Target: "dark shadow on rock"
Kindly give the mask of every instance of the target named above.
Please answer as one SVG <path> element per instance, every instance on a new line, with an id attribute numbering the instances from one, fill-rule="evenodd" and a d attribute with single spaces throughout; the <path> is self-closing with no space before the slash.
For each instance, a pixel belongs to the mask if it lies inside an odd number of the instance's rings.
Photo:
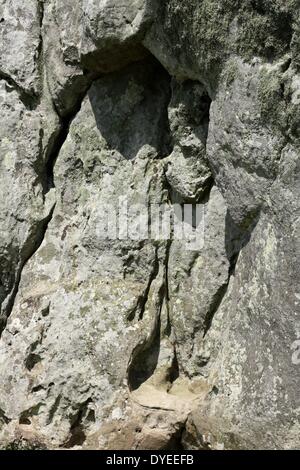
<path id="1" fill-rule="evenodd" d="M 150 58 L 130 65 L 118 72 L 107 75 L 94 82 L 89 90 L 88 95 L 94 114 L 97 126 L 102 136 L 106 140 L 108 148 L 118 151 L 127 159 L 133 159 L 144 145 L 148 145 L 155 149 L 160 157 L 168 155 L 171 147 L 171 142 L 167 110 L 171 95 L 170 82 L 170 77 L 163 67 L 151 56 Z"/>
<path id="2" fill-rule="evenodd" d="M 230 262 L 230 275 L 234 273 L 235 267 L 240 253 L 243 248 L 247 245 L 251 238 L 252 233 L 259 219 L 259 212 L 256 213 L 251 220 L 251 223 L 247 227 L 243 229 L 238 226 L 234 221 L 231 216 L 228 210 L 226 214 L 225 229 L 225 246 L 228 259 Z"/>
<path id="3" fill-rule="evenodd" d="M 211 327 L 214 316 L 219 309 L 226 295 L 231 277 L 234 276 L 236 266 L 241 250 L 247 245 L 251 238 L 251 235 L 259 219 L 259 215 L 253 220 L 251 225 L 249 225 L 247 229 L 243 230 L 235 224 L 227 209 L 225 224 L 225 247 L 227 256 L 229 263 L 228 277 L 226 282 L 219 288 L 207 313 L 204 320 L 204 332 L 203 337 L 205 337 Z"/>
<path id="4" fill-rule="evenodd" d="M 157 366 L 160 350 L 160 336 L 161 330 L 160 325 L 160 321 L 158 321 L 157 326 L 152 337 L 149 341 L 145 343 L 138 346 L 133 353 L 132 359 L 128 369 L 128 382 L 129 390 L 133 391 L 137 389 L 152 376 Z"/>

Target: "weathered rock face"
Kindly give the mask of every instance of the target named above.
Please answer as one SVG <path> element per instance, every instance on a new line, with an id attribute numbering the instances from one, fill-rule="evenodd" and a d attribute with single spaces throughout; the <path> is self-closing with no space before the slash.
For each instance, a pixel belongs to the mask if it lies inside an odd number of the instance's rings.
<path id="1" fill-rule="evenodd" d="M 300 365 L 300 273 L 298 261 L 300 254 L 300 76 L 299 1 L 188 0 L 82 1 L 40 0 L 25 2 L 2 0 L 0 4 L 0 181 L 0 304 L 1 308 L 0 371 L 0 447 L 18 448 L 177 449 L 300 448 L 299 397 Z M 158 212 L 145 214 L 140 208 L 163 207 L 170 220 L 181 224 L 181 206 L 188 203 L 201 211 L 203 221 L 191 221 L 188 233 L 203 233 L 195 247 L 173 235 L 154 237 L 146 230 L 143 238 L 136 235 L 150 222 L 153 227 Z M 128 233 L 124 233 L 124 200 Z"/>

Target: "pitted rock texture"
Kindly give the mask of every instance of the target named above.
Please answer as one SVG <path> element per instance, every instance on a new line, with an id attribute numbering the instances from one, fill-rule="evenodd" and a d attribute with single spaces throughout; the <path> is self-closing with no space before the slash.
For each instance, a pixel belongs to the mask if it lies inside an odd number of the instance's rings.
<path id="1" fill-rule="evenodd" d="M 0 448 L 147 449 L 300 449 L 299 397 L 300 361 L 296 360 L 300 333 L 300 178 L 300 0 L 187 0 L 122 0 L 29 0 L 0 0 L 0 298 Z M 130 238 L 103 238 L 108 206 L 122 212 L 120 201 L 126 199 L 129 208 L 163 204 L 175 220 L 181 204 L 197 204 L 204 215 L 204 242 L 195 249 L 175 238 L 138 240 L 134 235 L 143 222 L 140 213 L 129 210 Z"/>

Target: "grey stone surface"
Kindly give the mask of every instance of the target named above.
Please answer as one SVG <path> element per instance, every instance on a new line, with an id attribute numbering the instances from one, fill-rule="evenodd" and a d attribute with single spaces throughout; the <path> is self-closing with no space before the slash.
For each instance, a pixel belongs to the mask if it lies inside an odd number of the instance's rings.
<path id="1" fill-rule="evenodd" d="M 300 243 L 299 144 L 300 92 L 299 1 L 190 0 L 82 1 L 39 0 L 34 1 L 0 0 L 0 309 L 0 448 L 156 449 L 299 449 L 300 314 L 299 269 Z M 171 234 L 167 239 L 136 238 L 137 230 L 146 222 L 138 207 L 163 204 L 172 220 L 180 218 L 180 204 L 197 204 L 204 216 L 203 237 L 196 248 Z M 129 208 L 129 237 L 107 238 L 107 205 L 120 214 L 125 197 Z M 194 220 L 185 227 L 194 234 Z"/>
<path id="2" fill-rule="evenodd" d="M 0 77 L 5 77 L 11 80 L 16 86 L 29 95 L 36 94 L 40 91 L 40 58 L 41 47 L 40 27 L 42 12 L 41 3 L 37 0 L 29 0 L 25 2 L 21 0 L 1 0 L 0 5 Z"/>

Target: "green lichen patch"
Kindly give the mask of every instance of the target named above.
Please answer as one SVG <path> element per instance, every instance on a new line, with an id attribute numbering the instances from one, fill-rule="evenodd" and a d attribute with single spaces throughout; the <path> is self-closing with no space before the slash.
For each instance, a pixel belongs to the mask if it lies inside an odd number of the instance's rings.
<path id="1" fill-rule="evenodd" d="M 294 98 L 293 74 L 289 70 L 285 70 L 286 66 L 289 60 L 276 69 L 264 67 L 261 72 L 258 93 L 261 106 L 261 118 L 263 123 L 271 126 L 282 131 L 286 138 L 293 140 L 299 138 L 300 134 L 300 107 L 297 99 Z"/>
<path id="2" fill-rule="evenodd" d="M 290 50 L 292 40 L 296 51 L 298 41 L 296 33 L 297 27 L 297 4 L 299 12 L 299 0 L 282 1 L 278 0 L 192 0 L 188 2 L 178 2 L 178 0 L 169 0 L 163 8 L 164 24 L 164 33 L 168 38 L 168 42 L 173 50 L 173 54 L 185 68 L 197 69 L 205 81 L 215 85 L 218 81 L 224 62 L 234 53 L 249 61 L 255 55 L 268 61 L 280 58 Z"/>
<path id="3" fill-rule="evenodd" d="M 241 2 L 245 5 L 240 5 L 238 17 L 239 34 L 237 44 L 237 51 L 248 60 L 255 54 L 268 59 L 273 59 L 286 53 L 289 49 L 293 34 L 293 16 L 297 1 L 284 2 L 275 0 L 253 0 Z"/>
<path id="4" fill-rule="evenodd" d="M 235 80 L 238 76 L 239 72 L 239 68 L 237 63 L 235 59 L 233 58 L 232 58 L 228 60 L 223 69 L 221 78 L 224 83 L 225 83 L 227 87 L 231 85 Z"/>

